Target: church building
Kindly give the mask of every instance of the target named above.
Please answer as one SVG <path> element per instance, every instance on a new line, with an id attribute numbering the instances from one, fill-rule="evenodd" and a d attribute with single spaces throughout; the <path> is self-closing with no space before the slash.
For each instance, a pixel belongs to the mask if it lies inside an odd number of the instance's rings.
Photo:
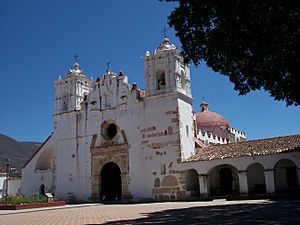
<path id="1" fill-rule="evenodd" d="M 200 112 L 194 112 L 192 105 L 190 66 L 185 63 L 177 48 L 165 37 L 153 54 L 147 51 L 144 57 L 145 90 L 140 90 L 136 84 L 129 84 L 127 76 L 122 72 L 117 74 L 109 70 L 96 80 L 88 79 L 78 63 L 73 66 L 64 77 L 59 77 L 54 83 L 55 88 L 54 105 L 54 129 L 52 133 L 22 169 L 22 194 L 27 195 L 51 193 L 57 198 L 71 202 L 80 201 L 100 201 L 111 200 L 136 201 L 201 199 L 216 196 L 226 196 L 260 194 L 272 195 L 278 193 L 299 191 L 300 169 L 300 135 L 295 135 L 247 141 L 245 133 L 236 129 L 222 116 L 209 110 L 208 103 L 202 101 Z"/>

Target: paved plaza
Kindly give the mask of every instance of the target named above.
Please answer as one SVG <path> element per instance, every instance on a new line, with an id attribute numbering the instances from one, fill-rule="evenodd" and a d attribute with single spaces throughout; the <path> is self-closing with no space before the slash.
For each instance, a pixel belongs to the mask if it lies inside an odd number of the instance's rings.
<path id="1" fill-rule="evenodd" d="M 110 204 L 112 205 L 96 204 L 68 205 L 61 207 L 12 211 L 0 210 L 0 224 L 3 225 L 67 225 L 87 225 L 106 224 L 110 225 L 127 224 L 300 224 L 300 201 L 281 201 L 255 200 L 231 201 L 219 200 L 208 202 L 172 202 L 160 203 L 138 204 Z"/>

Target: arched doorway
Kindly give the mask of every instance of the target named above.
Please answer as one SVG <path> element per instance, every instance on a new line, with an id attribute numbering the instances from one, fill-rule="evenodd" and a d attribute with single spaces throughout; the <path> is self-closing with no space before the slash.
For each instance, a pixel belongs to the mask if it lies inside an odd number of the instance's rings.
<path id="1" fill-rule="evenodd" d="M 239 192 L 239 182 L 238 173 L 236 168 L 230 165 L 221 165 L 212 169 L 209 173 L 209 179 L 210 195 L 225 195 L 238 194 Z"/>
<path id="2" fill-rule="evenodd" d="M 44 196 L 46 193 L 46 189 L 44 184 L 41 184 L 40 187 L 39 192 L 40 196 Z"/>
<path id="3" fill-rule="evenodd" d="M 249 194 L 263 194 L 266 192 L 266 188 L 265 179 L 264 169 L 262 165 L 258 163 L 254 163 L 250 165 L 249 165 L 247 169 L 247 179 Z"/>
<path id="4" fill-rule="evenodd" d="M 106 164 L 102 167 L 101 174 L 101 192 L 100 190 L 101 196 L 101 200 L 118 200 L 121 198 L 122 194 L 122 188 L 121 171 L 119 167 L 116 163 L 110 162 Z"/>
<path id="5" fill-rule="evenodd" d="M 189 196 L 193 198 L 198 197 L 200 197 L 200 189 L 199 184 L 198 173 L 195 169 L 191 169 L 186 171 L 186 191 L 189 192 Z"/>
<path id="6" fill-rule="evenodd" d="M 299 183 L 298 179 L 297 168 L 295 164 L 290 160 L 286 159 L 282 159 L 277 162 L 274 168 L 274 172 L 275 188 L 276 192 L 286 192 L 299 191 Z"/>

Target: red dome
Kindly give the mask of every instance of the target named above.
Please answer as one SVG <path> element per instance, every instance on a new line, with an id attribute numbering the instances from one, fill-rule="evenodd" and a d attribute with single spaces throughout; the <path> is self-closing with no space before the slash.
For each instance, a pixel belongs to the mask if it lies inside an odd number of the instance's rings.
<path id="1" fill-rule="evenodd" d="M 196 113 L 196 118 L 197 128 L 203 130 L 207 130 L 204 128 L 214 127 L 216 126 L 220 127 L 224 126 L 228 128 L 230 128 L 231 127 L 227 120 L 222 116 L 216 113 L 208 111 L 204 111 Z"/>

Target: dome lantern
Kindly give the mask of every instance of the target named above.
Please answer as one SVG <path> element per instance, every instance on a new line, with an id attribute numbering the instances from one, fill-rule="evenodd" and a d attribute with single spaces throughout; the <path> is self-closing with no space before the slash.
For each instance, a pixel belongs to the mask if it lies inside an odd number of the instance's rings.
<path id="1" fill-rule="evenodd" d="M 201 112 L 208 111 L 208 103 L 204 101 L 200 104 L 200 106 Z"/>

